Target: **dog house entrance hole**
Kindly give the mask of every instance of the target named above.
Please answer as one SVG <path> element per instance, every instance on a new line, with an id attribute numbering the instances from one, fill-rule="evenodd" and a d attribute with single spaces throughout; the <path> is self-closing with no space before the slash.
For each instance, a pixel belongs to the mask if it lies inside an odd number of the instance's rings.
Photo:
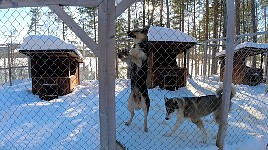
<path id="1" fill-rule="evenodd" d="M 52 99 L 57 98 L 59 94 L 58 93 L 58 85 L 56 84 L 43 84 L 43 92 L 42 92 L 43 94 L 41 98 L 44 99 L 48 100 Z"/>
<path id="2" fill-rule="evenodd" d="M 164 78 L 164 88 L 168 90 L 177 90 L 178 86 L 177 87 L 178 76 L 176 75 L 165 75 Z"/>

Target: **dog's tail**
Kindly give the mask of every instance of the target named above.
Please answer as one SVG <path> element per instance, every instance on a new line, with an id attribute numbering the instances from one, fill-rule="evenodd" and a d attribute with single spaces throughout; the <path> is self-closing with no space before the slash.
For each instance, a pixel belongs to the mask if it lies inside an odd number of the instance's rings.
<path id="1" fill-rule="evenodd" d="M 223 85 L 222 83 L 219 87 L 219 88 L 216 89 L 216 97 L 218 97 L 218 98 L 222 96 L 223 92 L 223 88 L 224 90 Z M 236 89 L 233 83 L 231 85 L 231 92 L 230 99 L 231 99 L 235 96 L 236 92 Z"/>

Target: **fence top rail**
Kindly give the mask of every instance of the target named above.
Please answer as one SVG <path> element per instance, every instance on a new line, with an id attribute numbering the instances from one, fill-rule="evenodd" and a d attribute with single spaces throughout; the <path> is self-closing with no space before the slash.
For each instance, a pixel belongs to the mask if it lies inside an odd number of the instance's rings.
<path id="1" fill-rule="evenodd" d="M 52 5 L 69 6 L 79 6 L 92 7 L 96 7 L 100 5 L 101 1 L 101 0 L 65 0 L 29 0 L 1 0 L 0 3 L 0 9 L 16 8 L 23 7 L 39 7 Z"/>

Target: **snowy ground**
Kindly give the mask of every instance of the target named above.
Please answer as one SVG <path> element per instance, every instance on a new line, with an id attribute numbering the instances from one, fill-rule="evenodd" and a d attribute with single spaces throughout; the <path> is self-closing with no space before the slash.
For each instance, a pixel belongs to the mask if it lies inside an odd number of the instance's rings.
<path id="1" fill-rule="evenodd" d="M 83 81 L 82 85 L 78 86 L 75 91 L 67 95 L 51 101 L 42 101 L 36 96 L 31 94 L 31 84 L 30 80 L 19 80 L 14 82 L 12 87 L 5 85 L 0 85 L 0 135 L 1 139 L 0 144 L 0 149 L 93 149 L 91 150 L 99 149 L 99 116 L 98 81 Z M 143 115 L 142 111 L 137 111 L 133 123 L 129 126 L 123 125 L 130 115 L 126 107 L 130 89 L 128 80 L 116 80 L 116 126 L 117 140 L 127 148 L 131 150 L 142 149 L 174 149 L 197 150 L 216 150 L 215 141 L 215 136 L 218 128 L 211 116 L 205 117 L 204 122 L 209 137 L 206 145 L 199 142 L 201 133 L 196 126 L 186 120 L 172 137 L 164 137 L 163 134 L 167 132 L 175 122 L 175 116 L 169 121 L 164 121 L 165 111 L 163 97 L 187 96 L 212 94 L 218 86 L 218 77 L 212 77 L 204 81 L 200 78 L 196 78 L 188 81 L 187 87 L 174 91 L 168 91 L 157 88 L 149 90 L 151 101 L 151 106 L 148 125 L 149 129 L 148 133 L 143 133 Z M 233 107 L 228 119 L 229 126 L 226 138 L 225 150 L 267 150 L 268 136 L 268 94 L 265 94 L 265 85 L 261 84 L 256 86 L 236 85 L 237 93 L 233 100 Z"/>

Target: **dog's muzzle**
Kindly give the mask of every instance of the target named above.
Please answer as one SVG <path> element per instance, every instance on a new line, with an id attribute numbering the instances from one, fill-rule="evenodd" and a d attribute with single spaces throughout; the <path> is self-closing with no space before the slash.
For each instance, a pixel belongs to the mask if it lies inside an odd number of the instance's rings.
<path id="1" fill-rule="evenodd" d="M 167 117 L 165 117 L 165 120 L 169 120 L 169 118 Z"/>

